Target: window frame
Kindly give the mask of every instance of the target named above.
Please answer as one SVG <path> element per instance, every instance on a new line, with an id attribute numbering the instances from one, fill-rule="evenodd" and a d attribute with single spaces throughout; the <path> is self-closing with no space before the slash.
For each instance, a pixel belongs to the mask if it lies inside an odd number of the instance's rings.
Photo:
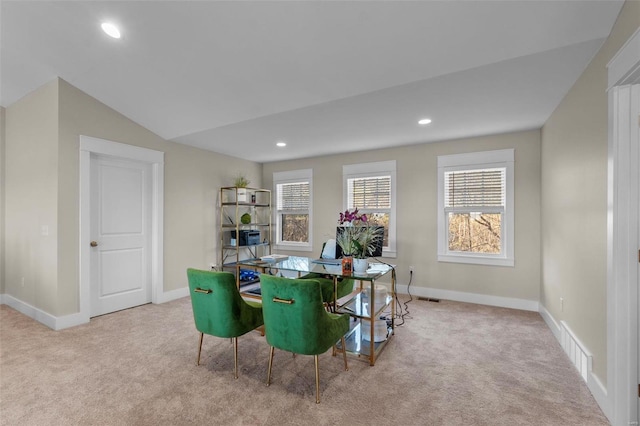
<path id="1" fill-rule="evenodd" d="M 349 206 L 349 179 L 366 178 L 373 178 L 383 176 L 390 176 L 390 199 L 391 205 L 389 211 L 388 247 L 383 247 L 383 252 L 382 257 L 395 258 L 397 253 L 396 222 L 396 160 L 386 161 L 343 165 L 343 210 L 352 209 L 353 207 Z M 365 209 L 360 212 L 367 213 Z"/>
<path id="2" fill-rule="evenodd" d="M 274 240 L 274 248 L 279 250 L 296 251 L 313 251 L 313 169 L 302 169 L 282 172 L 273 172 L 273 185 L 274 201 L 273 216 L 275 237 Z M 308 242 L 284 242 L 280 240 L 282 233 L 282 218 L 281 214 L 278 210 L 278 186 L 284 184 L 300 182 L 308 182 L 309 186 L 308 228 Z"/>
<path id="3" fill-rule="evenodd" d="M 438 218 L 437 256 L 439 262 L 448 262 L 513 267 L 515 263 L 514 252 L 514 226 L 515 222 L 514 195 L 514 149 L 497 150 L 438 156 L 437 161 L 438 203 Z M 450 251 L 448 241 L 448 212 L 445 208 L 445 173 L 450 172 L 470 170 L 492 169 L 493 168 L 505 168 L 505 203 L 501 221 L 501 244 L 502 248 L 500 254 L 475 253 Z M 487 213 L 494 213 L 496 209 L 485 209 Z"/>

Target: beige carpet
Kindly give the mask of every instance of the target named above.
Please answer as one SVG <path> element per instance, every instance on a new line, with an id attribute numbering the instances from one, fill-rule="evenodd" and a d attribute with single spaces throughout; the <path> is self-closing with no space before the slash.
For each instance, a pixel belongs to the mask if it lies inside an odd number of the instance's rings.
<path id="1" fill-rule="evenodd" d="M 198 335 L 194 327 L 189 297 L 161 305 L 148 305 L 92 319 L 88 325 L 55 332 L 8 307 L 0 306 L 0 425 L 371 425 L 596 425 L 609 424 L 574 367 L 569 362 L 553 336 L 537 313 L 444 301 L 437 303 L 415 300 L 409 304 L 411 316 L 382 353 L 374 368 L 357 358 L 349 357 L 350 371 L 344 372 L 341 357 L 332 358 L 330 352 L 320 357 L 321 390 L 322 404 L 315 405 L 313 358 L 276 351 L 271 387 L 265 386 L 269 346 L 257 332 L 240 338 L 240 378 L 232 379 L 233 353 L 229 340 L 205 336 L 202 366 L 195 366 Z"/>

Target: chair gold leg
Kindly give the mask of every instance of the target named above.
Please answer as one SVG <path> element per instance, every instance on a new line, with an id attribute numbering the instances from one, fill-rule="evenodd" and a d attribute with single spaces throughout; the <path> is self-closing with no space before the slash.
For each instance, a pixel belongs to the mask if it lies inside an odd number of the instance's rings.
<path id="1" fill-rule="evenodd" d="M 345 367 L 345 371 L 348 371 L 347 357 L 346 352 L 346 345 L 345 340 L 343 335 L 341 338 L 342 351 Z"/>
<path id="2" fill-rule="evenodd" d="M 275 348 L 272 346 L 270 349 L 270 354 L 268 366 L 268 370 L 267 385 L 268 387 L 270 385 L 270 381 L 272 368 L 273 359 L 274 351 Z"/>
<path id="3" fill-rule="evenodd" d="M 315 367 L 316 390 L 316 403 L 318 404 L 320 403 L 319 386 L 319 370 L 318 359 L 318 355 L 314 355 Z"/>
<path id="4" fill-rule="evenodd" d="M 234 378 L 237 379 L 238 377 L 238 338 L 234 336 L 233 340 L 234 350 Z"/>
<path id="5" fill-rule="evenodd" d="M 199 366 L 200 358 L 201 354 L 201 350 L 203 341 L 203 333 L 200 333 L 200 336 L 198 353 L 196 365 Z"/>

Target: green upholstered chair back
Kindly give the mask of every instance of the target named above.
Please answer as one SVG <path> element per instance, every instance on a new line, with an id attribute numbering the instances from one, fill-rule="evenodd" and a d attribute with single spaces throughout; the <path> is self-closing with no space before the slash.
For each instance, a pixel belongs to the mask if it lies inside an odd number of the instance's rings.
<path id="1" fill-rule="evenodd" d="M 333 303 L 333 294 L 334 292 L 333 279 L 330 275 L 312 272 L 300 277 L 302 279 L 316 279 L 320 282 L 323 301 L 329 303 Z M 336 298 L 339 299 L 349 294 L 354 290 L 355 280 L 351 278 L 341 278 L 338 280 Z M 334 255 L 325 257 L 325 253 L 324 253 L 327 242 L 323 242 L 320 258 L 335 258 L 335 239 L 331 245 L 334 252 Z"/>
<path id="2" fill-rule="evenodd" d="M 349 294 L 354 290 L 355 280 L 352 278 L 345 278 L 343 279 L 338 281 L 337 292 L 337 297 L 338 299 L 345 296 Z"/>
<path id="3" fill-rule="evenodd" d="M 266 339 L 270 345 L 279 349 L 306 355 L 317 355 L 325 352 L 335 344 L 349 329 L 349 316 L 332 314 L 326 311 L 323 304 L 320 285 L 317 280 L 309 279 L 291 279 L 261 274 L 261 288 Z"/>
<path id="4" fill-rule="evenodd" d="M 328 275 L 312 272 L 300 277 L 302 279 L 310 279 L 317 280 L 320 284 L 323 301 L 329 303 L 333 302 L 333 293 L 334 291 L 333 278 L 328 278 Z M 338 280 L 337 287 L 337 294 L 336 298 L 339 299 L 349 294 L 353 291 L 355 284 L 355 280 L 352 278 L 343 278 Z"/>
<path id="5" fill-rule="evenodd" d="M 242 299 L 237 288 L 235 276 L 228 272 L 218 272 L 188 269 L 187 272 L 194 317 L 196 327 L 199 332 L 219 337 L 230 338 L 240 336 L 258 327 L 263 324 L 262 311 L 255 308 L 256 304 L 250 305 Z"/>

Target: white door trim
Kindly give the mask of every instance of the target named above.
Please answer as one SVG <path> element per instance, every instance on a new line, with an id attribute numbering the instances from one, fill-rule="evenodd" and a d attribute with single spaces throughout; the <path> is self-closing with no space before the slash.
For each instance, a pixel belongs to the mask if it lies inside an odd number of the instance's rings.
<path id="1" fill-rule="evenodd" d="M 608 189 L 607 250 L 607 406 L 601 407 L 613 425 L 637 424 L 637 398 L 634 393 L 637 388 L 637 331 L 637 290 L 638 276 L 637 251 L 640 246 L 638 239 L 638 179 L 637 175 L 638 147 L 633 144 L 630 122 L 631 108 L 630 97 L 631 91 L 630 84 L 638 83 L 640 78 L 640 28 L 625 44 L 608 64 L 608 90 L 609 110 L 608 133 Z"/>
<path id="2" fill-rule="evenodd" d="M 640 77 L 640 62 L 638 58 L 640 55 L 640 27 L 625 43 L 617 53 L 613 57 L 607 65 L 608 73 L 608 89 L 611 89 L 615 86 L 631 84 Z"/>
<path id="3" fill-rule="evenodd" d="M 90 283 L 89 268 L 84 266 L 90 264 L 90 184 L 90 157 L 92 153 L 144 162 L 151 164 L 152 193 L 151 210 L 151 293 L 152 303 L 161 303 L 163 288 L 163 222 L 164 190 L 164 156 L 163 152 L 87 136 L 80 135 L 80 160 L 79 177 L 80 191 L 79 198 L 80 216 L 79 249 L 80 260 L 79 265 L 80 284 L 79 288 L 80 314 L 84 322 L 88 322 L 90 317 Z"/>

